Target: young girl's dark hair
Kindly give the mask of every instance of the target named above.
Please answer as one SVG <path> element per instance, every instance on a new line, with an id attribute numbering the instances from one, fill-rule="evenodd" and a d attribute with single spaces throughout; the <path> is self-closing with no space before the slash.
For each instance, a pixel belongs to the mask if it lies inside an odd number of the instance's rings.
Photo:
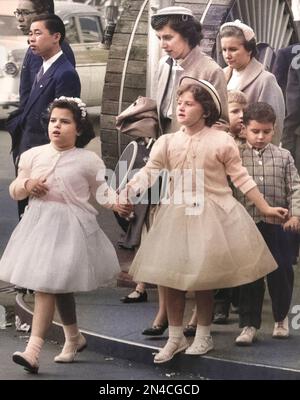
<path id="1" fill-rule="evenodd" d="M 263 102 L 258 102 L 250 104 L 244 111 L 243 114 L 243 121 L 245 126 L 248 126 L 251 121 L 256 121 L 260 123 L 271 123 L 274 125 L 276 121 L 276 115 L 272 106 L 267 103 Z"/>
<path id="2" fill-rule="evenodd" d="M 202 32 L 202 27 L 199 21 L 197 21 L 194 17 L 185 15 L 154 15 L 151 20 L 151 25 L 154 30 L 158 31 L 167 25 L 176 32 L 180 34 L 188 43 L 191 49 L 199 45 L 203 37 Z"/>
<path id="3" fill-rule="evenodd" d="M 244 34 L 242 30 L 234 26 L 227 26 L 222 29 L 220 33 L 220 39 L 224 38 L 233 37 L 237 38 L 242 40 L 242 43 L 244 47 L 247 52 L 251 52 L 251 58 L 255 57 L 257 54 L 257 49 L 256 42 L 255 38 L 254 38 L 249 41 L 246 40 Z"/>
<path id="4" fill-rule="evenodd" d="M 209 93 L 204 89 L 200 86 L 196 84 L 187 84 L 179 87 L 177 91 L 177 99 L 184 93 L 188 91 L 192 93 L 195 100 L 200 103 L 203 108 L 205 117 L 205 125 L 210 127 L 216 123 L 219 119 L 220 114 L 216 106 L 214 101 Z"/>
<path id="5" fill-rule="evenodd" d="M 48 122 L 49 122 L 52 112 L 55 108 L 66 109 L 72 112 L 76 125 L 79 136 L 76 137 L 75 147 L 82 148 L 86 146 L 95 136 L 95 132 L 92 124 L 86 112 L 86 108 L 82 106 L 80 107 L 79 98 L 76 103 L 75 99 L 69 98 L 61 99 L 61 98 L 53 101 L 49 108 L 48 113 Z"/>

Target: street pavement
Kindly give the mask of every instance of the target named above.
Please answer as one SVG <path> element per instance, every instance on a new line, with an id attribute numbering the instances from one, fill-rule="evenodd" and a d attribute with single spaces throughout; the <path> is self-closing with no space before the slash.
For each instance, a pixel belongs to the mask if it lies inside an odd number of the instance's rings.
<path id="1" fill-rule="evenodd" d="M 17 334 L 12 326 L 0 331 L 0 358 L 4 367 L 0 369 L 0 379 L 78 379 L 110 379 L 114 380 L 125 379 L 150 379 L 204 379 L 200 377 L 220 379 L 278 379 L 300 379 L 300 363 L 299 359 L 300 331 L 297 325 L 291 326 L 291 339 L 283 341 L 275 340 L 271 337 L 273 326 L 270 300 L 267 294 L 264 305 L 263 322 L 258 341 L 253 347 L 239 348 L 234 345 L 234 339 L 239 332 L 237 315 L 231 314 L 228 325 L 222 326 L 213 325 L 213 333 L 216 349 L 205 357 L 176 356 L 173 363 L 162 368 L 152 365 L 153 352 L 165 344 L 166 334 L 158 339 L 150 339 L 141 335 L 141 331 L 150 324 L 155 314 L 157 305 L 157 292 L 153 289 L 148 289 L 149 299 L 147 303 L 128 305 L 122 303 L 118 300 L 129 292 L 129 288 L 115 287 L 102 289 L 88 294 L 78 294 L 76 297 L 79 325 L 92 340 L 88 350 L 77 356 L 78 361 L 71 365 L 58 365 L 53 363 L 53 356 L 59 352 L 59 346 L 56 341 L 47 341 L 42 357 L 41 375 L 37 376 L 27 375 L 10 361 L 12 352 L 24 348 L 26 336 L 24 333 Z M 0 131 L 0 256 L 10 235 L 17 222 L 16 204 L 8 197 L 8 185 L 14 177 L 14 171 L 9 153 L 10 139 L 6 131 Z M 133 252 L 117 250 L 117 241 L 120 233 L 120 229 L 112 213 L 99 206 L 99 224 L 115 245 L 123 270 L 127 271 Z M 5 287 L 6 283 L 0 282 L 0 304 L 6 307 L 8 314 L 12 315 L 14 300 L 14 293 L 1 293 L 1 287 Z M 298 265 L 295 269 L 295 285 L 293 307 L 300 303 L 300 271 Z M 98 137 L 88 147 L 99 154 L 101 147 Z M 193 305 L 193 298 L 189 295 L 185 320 L 189 318 Z M 25 299 L 25 304 L 28 309 L 32 309 L 33 299 L 29 294 Z M 295 314 L 290 313 L 290 318 L 297 322 L 300 318 Z"/>
<path id="2" fill-rule="evenodd" d="M 4 330 L 0 330 L 0 340 L 1 344 L 0 349 L 0 380 L 65 380 L 85 380 L 104 381 L 115 380 L 119 381 L 126 380 L 132 381 L 137 380 L 193 380 L 202 379 L 199 375 L 195 374 L 175 372 L 171 370 L 167 371 L 148 365 L 129 361 L 114 357 L 103 355 L 98 352 L 86 350 L 80 354 L 80 358 L 76 362 L 69 364 L 59 364 L 53 362 L 53 357 L 61 351 L 61 347 L 57 342 L 47 340 L 43 348 L 40 359 L 41 368 L 38 375 L 29 374 L 24 371 L 22 367 L 18 366 L 11 361 L 12 353 L 18 350 L 23 351 L 29 336 L 25 333 L 17 333 L 13 327 Z"/>

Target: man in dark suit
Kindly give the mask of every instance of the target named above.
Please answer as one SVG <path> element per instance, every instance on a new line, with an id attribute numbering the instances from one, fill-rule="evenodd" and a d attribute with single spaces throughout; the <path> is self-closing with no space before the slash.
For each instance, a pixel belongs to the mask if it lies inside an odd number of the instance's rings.
<path id="1" fill-rule="evenodd" d="M 286 110 L 287 110 L 281 142 L 282 142 L 282 147 L 290 151 L 295 161 L 295 165 L 300 175 L 300 102 L 300 59 L 299 55 L 293 58 L 287 76 L 286 99 Z M 293 247 L 294 251 L 294 259 L 293 263 L 294 265 L 298 262 L 300 239 L 300 235 L 294 235 Z"/>
<path id="2" fill-rule="evenodd" d="M 18 29 L 22 31 L 24 35 L 28 36 L 32 19 L 41 14 L 54 14 L 54 4 L 53 0 L 19 0 L 18 5 L 14 13 L 18 23 Z M 20 78 L 20 89 L 19 87 L 20 101 L 19 110 L 21 110 L 26 103 L 32 87 L 35 77 L 39 70 L 43 62 L 42 58 L 38 55 L 33 54 L 31 48 L 28 48 L 23 61 Z M 62 50 L 70 62 L 75 68 L 75 58 L 72 50 L 66 40 L 64 40 L 61 45 Z M 9 120 L 14 118 L 19 111 L 11 114 Z"/>
<path id="3" fill-rule="evenodd" d="M 299 63 L 300 51 L 300 42 L 281 49 L 277 50 L 276 58 L 272 70 L 272 72 L 275 76 L 279 85 L 283 92 L 284 96 L 286 96 L 286 91 L 288 78 L 288 74 L 290 66 L 293 60 Z"/>
<path id="4" fill-rule="evenodd" d="M 65 36 L 65 28 L 62 20 L 57 16 L 53 14 L 36 16 L 32 21 L 29 36 L 29 42 L 32 53 L 42 58 L 43 62 L 42 66 L 36 75 L 33 85 L 29 94 L 18 114 L 8 122 L 7 127 L 12 139 L 12 147 L 13 157 L 16 167 L 21 154 L 32 147 L 42 145 L 49 142 L 47 131 L 42 123 L 42 117 L 51 102 L 56 98 L 61 96 L 76 97 L 80 97 L 80 82 L 78 74 L 61 49 L 61 44 Z M 19 206 L 19 216 L 23 211 L 23 207 Z"/>

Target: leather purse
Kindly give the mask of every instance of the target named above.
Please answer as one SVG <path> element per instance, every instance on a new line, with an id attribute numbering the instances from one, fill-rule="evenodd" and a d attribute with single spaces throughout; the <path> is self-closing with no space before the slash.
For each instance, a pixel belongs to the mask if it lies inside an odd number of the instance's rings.
<path id="1" fill-rule="evenodd" d="M 116 117 L 116 127 L 121 133 L 126 134 L 135 138 L 140 137 L 157 138 L 159 129 L 156 101 L 150 98 L 146 97 L 139 96 L 136 101 L 123 111 L 120 115 Z"/>

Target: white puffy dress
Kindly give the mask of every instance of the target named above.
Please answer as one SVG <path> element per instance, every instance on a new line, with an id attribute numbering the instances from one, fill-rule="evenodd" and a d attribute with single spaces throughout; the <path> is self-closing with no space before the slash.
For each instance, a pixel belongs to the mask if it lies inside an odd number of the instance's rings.
<path id="1" fill-rule="evenodd" d="M 173 189 L 170 194 L 169 204 L 161 205 L 158 209 L 149 232 L 145 235 L 129 271 L 135 281 L 147 282 L 181 290 L 206 290 L 237 286 L 255 281 L 276 269 L 277 265 L 254 222 L 242 205 L 233 198 L 228 182 L 227 176 L 231 177 L 232 182 L 245 194 L 257 185 L 242 165 L 238 149 L 233 139 L 225 132 L 206 127 L 192 137 L 181 131 L 161 136 L 155 144 L 151 152 L 149 161 L 143 169 L 136 174 L 127 187 L 131 196 L 145 189 L 149 185 L 151 173 L 164 168 L 172 172 L 173 176 L 175 171 L 182 173 L 186 171 L 203 171 L 203 184 L 200 188 L 200 203 L 196 186 L 192 186 L 192 197 L 182 202 L 175 200 L 174 194 L 183 189 L 174 183 L 176 179 L 171 178 Z"/>
<path id="2" fill-rule="evenodd" d="M 111 242 L 100 228 L 96 219 L 97 212 L 89 202 L 90 194 L 94 195 L 101 184 L 106 185 L 104 180 L 105 166 L 101 159 L 95 154 L 87 150 L 75 148 L 60 152 L 49 144 L 31 149 L 21 155 L 18 178 L 11 184 L 10 189 L 11 194 L 14 199 L 21 199 L 26 197 L 24 185 L 28 178 L 34 178 L 45 177 L 50 190 L 46 196 L 39 199 L 31 198 L 23 217 L 15 229 L 0 261 L 0 279 L 7 282 L 37 291 L 52 293 L 63 293 L 94 290 L 100 286 L 111 283 L 120 270 L 116 252 Z"/>

